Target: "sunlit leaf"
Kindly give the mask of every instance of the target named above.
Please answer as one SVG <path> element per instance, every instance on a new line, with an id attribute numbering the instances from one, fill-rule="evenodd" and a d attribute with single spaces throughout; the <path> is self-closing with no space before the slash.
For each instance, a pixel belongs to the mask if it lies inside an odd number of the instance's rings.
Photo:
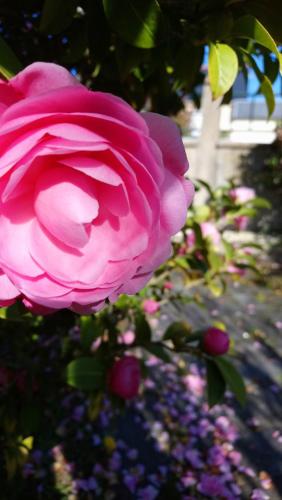
<path id="1" fill-rule="evenodd" d="M 259 44 L 268 49 L 275 54 L 280 64 L 280 72 L 282 69 L 282 61 L 281 56 L 275 42 L 270 34 L 267 30 L 261 23 L 258 19 L 251 15 L 246 15 L 237 19 L 234 24 L 233 31 L 233 35 L 236 37 L 245 38 L 253 41 Z"/>
<path id="2" fill-rule="evenodd" d="M 232 87 L 238 72 L 238 58 L 236 53 L 229 45 L 217 43 L 218 44 L 210 43 L 210 49 L 208 69 L 209 80 L 213 97 L 215 100 L 227 92 Z"/>

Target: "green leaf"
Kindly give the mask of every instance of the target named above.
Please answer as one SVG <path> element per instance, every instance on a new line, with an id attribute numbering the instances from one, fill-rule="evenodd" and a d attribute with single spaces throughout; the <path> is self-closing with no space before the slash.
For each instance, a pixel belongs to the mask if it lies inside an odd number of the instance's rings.
<path id="1" fill-rule="evenodd" d="M 144 344 L 145 343 L 150 342 L 152 334 L 150 325 L 146 319 L 145 315 L 141 313 L 138 313 L 135 319 L 135 331 L 137 339 L 137 340 L 140 344 Z"/>
<path id="2" fill-rule="evenodd" d="M 180 322 L 175 322 L 170 325 L 169 326 L 166 330 L 163 337 L 164 340 L 173 340 L 173 341 L 187 336 L 190 335 L 191 331 L 191 326 L 187 323 L 183 321 L 178 321 Z"/>
<path id="3" fill-rule="evenodd" d="M 222 262 L 222 257 L 211 248 L 209 248 L 208 253 L 208 261 L 212 272 L 215 273 L 219 271 L 223 263 Z"/>
<path id="4" fill-rule="evenodd" d="M 234 250 L 233 245 L 229 242 L 223 239 L 222 238 L 223 247 L 224 245 L 225 254 L 228 260 L 232 260 L 234 256 L 235 251 Z"/>
<path id="5" fill-rule="evenodd" d="M 271 55 L 268 51 L 266 51 L 263 57 L 264 57 L 264 74 L 268 77 L 272 84 L 273 83 L 274 83 L 279 74 L 279 70 L 280 68 L 278 59 L 273 59 Z"/>
<path id="6" fill-rule="evenodd" d="M 255 208 L 245 207 L 240 208 L 242 209 L 231 211 L 231 209 L 228 215 L 229 218 L 233 218 L 237 217 L 242 216 L 254 217 L 257 213 L 257 212 Z"/>
<path id="7" fill-rule="evenodd" d="M 170 356 L 162 345 L 162 344 L 155 342 L 153 343 L 148 343 L 144 344 L 144 348 L 152 354 L 160 359 L 166 363 L 170 363 L 171 362 L 171 358 Z"/>
<path id="8" fill-rule="evenodd" d="M 89 350 L 93 341 L 97 339 L 103 332 L 103 328 L 101 324 L 94 318 L 90 316 L 81 316 L 80 320 L 81 336 L 81 344 L 84 350 Z"/>
<path id="9" fill-rule="evenodd" d="M 213 360 L 206 359 L 207 377 L 207 391 L 208 403 L 210 407 L 222 402 L 226 388 L 226 383 L 224 378 L 220 370 L 216 364 Z"/>
<path id="10" fill-rule="evenodd" d="M 250 204 L 256 208 L 260 208 L 271 209 L 271 203 L 267 200 L 265 198 L 259 197 L 255 197 L 257 198 L 252 199 L 250 203 L 252 203 Z"/>
<path id="11" fill-rule="evenodd" d="M 20 62 L 15 54 L 9 46 L 1 36 L 0 39 L 0 72 L 6 79 L 10 79 L 12 77 L 22 69 L 22 67 Z"/>
<path id="12" fill-rule="evenodd" d="M 246 400 L 246 390 L 244 382 L 239 372 L 230 361 L 223 357 L 219 357 L 214 360 L 216 364 L 230 389 L 234 394 L 237 399 L 241 405 L 244 405 Z"/>
<path id="13" fill-rule="evenodd" d="M 73 19 L 76 8 L 76 0 L 45 0 L 41 17 L 40 22 L 39 30 L 44 33 L 52 34 L 56 34 L 60 33 L 66 29 L 71 23 Z"/>
<path id="14" fill-rule="evenodd" d="M 264 26 L 260 22 L 258 19 L 251 15 L 246 15 L 237 19 L 234 25 L 233 34 L 235 37 L 246 38 L 252 41 L 261 45 L 269 50 L 275 54 L 280 64 L 280 72 L 282 69 L 282 65 L 281 56 L 279 52 L 275 42 L 270 34 Z"/>
<path id="15" fill-rule="evenodd" d="M 176 265 L 183 269 L 189 270 L 189 266 L 187 260 L 186 261 L 185 257 L 178 256 L 173 259 Z"/>
<path id="16" fill-rule="evenodd" d="M 157 0 L 118 0 L 103 0 L 104 10 L 109 22 L 113 28 L 125 41 L 134 46 L 146 49 L 152 48 L 159 44 L 164 25 L 164 21 L 161 9 Z"/>
<path id="17" fill-rule="evenodd" d="M 275 98 L 271 82 L 267 76 L 263 73 L 262 73 L 253 57 L 251 55 L 247 50 L 240 48 L 240 51 L 244 53 L 246 57 L 249 61 L 255 73 L 257 78 L 260 83 L 260 88 L 259 86 L 258 94 L 260 92 L 264 95 L 266 102 L 268 110 L 268 118 L 271 116 L 275 108 Z"/>
<path id="18" fill-rule="evenodd" d="M 225 44 L 216 44 L 210 43 L 210 50 L 208 66 L 208 70 L 209 78 L 213 99 L 217 99 L 228 91 L 232 87 L 238 72 L 238 60 L 236 52 L 229 46 Z"/>
<path id="19" fill-rule="evenodd" d="M 82 357 L 77 359 L 70 362 L 67 367 L 66 375 L 67 383 L 72 386 L 78 389 L 87 391 L 91 391 L 100 389 L 103 385 L 105 378 L 105 369 L 104 365 L 101 360 L 97 359 L 94 357 Z"/>
<path id="20" fill-rule="evenodd" d="M 271 34 L 278 44 L 282 43 L 281 21 L 282 17 L 282 5 L 281 0 L 271 0 L 271 5 L 269 0 L 248 0 L 244 6 L 244 10 L 249 14 L 253 15 L 260 20 Z"/>

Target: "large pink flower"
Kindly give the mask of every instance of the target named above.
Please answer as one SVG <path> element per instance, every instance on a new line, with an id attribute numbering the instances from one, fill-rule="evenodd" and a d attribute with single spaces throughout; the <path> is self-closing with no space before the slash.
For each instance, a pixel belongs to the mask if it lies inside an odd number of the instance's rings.
<path id="1" fill-rule="evenodd" d="M 114 300 L 121 293 L 133 294 L 144 286 L 157 266 L 169 257 L 171 250 L 170 237 L 180 229 L 185 221 L 187 208 L 193 196 L 193 185 L 183 178 L 188 166 L 183 146 L 176 125 L 168 118 L 152 113 L 139 114 L 121 99 L 109 94 L 90 91 L 79 83 L 62 67 L 46 63 L 34 63 L 8 82 L 0 82 L 0 239 L 0 304 L 8 305 L 20 296 L 32 310 L 69 308 L 80 313 L 95 311 L 103 306 L 107 298 Z"/>

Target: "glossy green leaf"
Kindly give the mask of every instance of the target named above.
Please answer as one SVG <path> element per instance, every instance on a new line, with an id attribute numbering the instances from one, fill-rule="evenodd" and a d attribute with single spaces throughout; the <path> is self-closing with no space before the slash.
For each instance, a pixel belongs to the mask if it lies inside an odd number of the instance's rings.
<path id="1" fill-rule="evenodd" d="M 144 344 L 145 343 L 150 342 L 152 334 L 150 325 L 146 319 L 145 315 L 141 313 L 140 313 L 136 316 L 135 323 L 135 331 L 137 339 L 137 340 L 140 344 Z"/>
<path id="2" fill-rule="evenodd" d="M 271 203 L 266 199 L 261 197 L 257 197 L 251 200 L 251 205 L 256 208 L 260 208 L 271 209 Z"/>
<path id="3" fill-rule="evenodd" d="M 280 67 L 278 59 L 271 57 L 273 56 L 269 52 L 265 52 L 264 56 L 264 74 L 268 77 L 272 84 L 274 83 L 278 76 Z"/>
<path id="4" fill-rule="evenodd" d="M 134 46 L 146 49 L 153 48 L 160 42 L 160 38 L 164 23 L 162 12 L 158 3 L 156 0 L 118 0 L 103 0 L 104 10 L 109 22 L 113 28 L 125 41 Z"/>
<path id="5" fill-rule="evenodd" d="M 267 30 L 261 23 L 258 19 L 251 15 L 246 15 L 241 17 L 235 22 L 233 30 L 233 34 L 235 37 L 246 38 L 255 42 L 261 45 L 269 50 L 275 54 L 280 64 L 280 70 L 282 70 L 282 63 L 281 56 L 275 42 L 270 34 Z"/>
<path id="6" fill-rule="evenodd" d="M 217 43 L 218 44 L 210 43 L 210 50 L 208 66 L 208 73 L 213 99 L 217 99 L 228 91 L 232 87 L 238 72 L 238 58 L 236 53 L 229 45 Z"/>
<path id="7" fill-rule="evenodd" d="M 240 374 L 233 364 L 230 361 L 223 357 L 215 357 L 215 362 L 226 382 L 228 386 L 235 396 L 241 405 L 244 405 L 246 400 L 246 390 L 244 382 Z"/>
<path id="8" fill-rule="evenodd" d="M 155 342 L 153 343 L 149 343 L 144 345 L 144 348 L 152 354 L 166 363 L 170 363 L 171 362 L 171 358 L 167 351 L 165 349 L 160 343 Z"/>
<path id="9" fill-rule="evenodd" d="M 247 56 L 252 67 L 260 83 L 260 85 L 259 92 L 260 92 L 264 95 L 266 102 L 268 110 L 268 116 L 269 118 L 272 114 L 275 108 L 275 98 L 271 82 L 268 77 L 264 74 L 262 73 L 253 57 L 249 54 L 247 54 Z"/>
<path id="10" fill-rule="evenodd" d="M 56 34 L 60 33 L 70 25 L 73 19 L 74 14 L 76 9 L 76 0 L 45 0 L 41 17 L 40 22 L 39 31 L 50 34 Z"/>
<path id="11" fill-rule="evenodd" d="M 0 39 L 0 72 L 6 79 L 10 79 L 12 77 L 22 69 L 21 63 L 20 62 L 15 54 L 9 46 L 1 36 Z"/>
<path id="12" fill-rule="evenodd" d="M 213 360 L 206 359 L 207 377 L 207 391 L 208 403 L 210 407 L 222 402 L 226 388 L 226 383 L 224 378 L 220 370 L 216 364 Z"/>
<path id="13" fill-rule="evenodd" d="M 91 391 L 99 389 L 103 386 L 104 381 L 105 377 L 105 371 L 104 365 L 101 360 L 97 359 L 94 357 L 81 357 L 70 362 L 67 368 L 66 376 L 68 384 L 78 389 L 87 391 Z"/>
<path id="14" fill-rule="evenodd" d="M 253 15 L 261 21 L 265 27 L 276 41 L 282 43 L 282 32 L 281 28 L 282 10 L 282 4 L 281 0 L 271 0 L 271 4 L 269 0 L 247 0 L 249 1 L 244 3 L 244 8 L 249 14 Z"/>

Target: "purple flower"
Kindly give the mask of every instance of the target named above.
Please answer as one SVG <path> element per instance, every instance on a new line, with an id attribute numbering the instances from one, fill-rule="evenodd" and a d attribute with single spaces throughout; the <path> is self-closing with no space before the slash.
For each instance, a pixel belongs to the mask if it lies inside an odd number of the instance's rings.
<path id="1" fill-rule="evenodd" d="M 98 485 L 96 480 L 94 480 L 96 479 L 92 477 L 88 479 L 88 487 L 89 491 L 96 491 L 98 489 Z"/>
<path id="2" fill-rule="evenodd" d="M 208 452 L 208 463 L 211 465 L 215 466 L 219 466 L 223 464 L 225 460 L 225 457 L 222 448 L 218 445 L 214 445 L 216 446 L 211 447 L 209 451 Z"/>
<path id="3" fill-rule="evenodd" d="M 74 408 L 72 415 L 73 420 L 80 422 L 82 418 L 85 412 L 85 407 L 83 405 L 79 405 Z"/>
<path id="4" fill-rule="evenodd" d="M 217 498 L 223 496 L 225 496 L 226 492 L 226 488 L 225 487 L 218 476 L 213 475 L 205 473 L 203 474 L 202 474 L 200 479 L 200 483 L 197 488 L 199 492 L 203 494 L 208 496 Z"/>
<path id="5" fill-rule="evenodd" d="M 194 449 L 195 450 L 187 450 L 185 454 L 185 458 L 189 461 L 192 466 L 197 469 L 200 469 L 204 467 L 204 464 L 200 457 L 200 453 L 198 450 Z"/>
<path id="6" fill-rule="evenodd" d="M 251 500 L 268 500 L 270 497 L 263 491 L 259 489 L 254 489 L 251 496 Z"/>
<path id="7" fill-rule="evenodd" d="M 148 485 L 148 486 L 138 491 L 138 500 L 155 500 L 159 493 L 159 492 L 157 489 L 150 485 Z"/>
<path id="8" fill-rule="evenodd" d="M 242 457 L 241 453 L 235 450 L 232 450 L 229 454 L 229 458 L 231 462 L 234 466 L 239 466 L 240 463 L 242 459 Z"/>
<path id="9" fill-rule="evenodd" d="M 123 481 L 126 486 L 133 495 L 135 493 L 138 480 L 136 477 L 136 476 L 130 474 L 126 474 L 124 477 Z"/>
<path id="10" fill-rule="evenodd" d="M 197 481 L 194 475 L 191 471 L 187 471 L 184 476 L 181 477 L 181 481 L 184 487 L 187 488 L 196 484 Z"/>
<path id="11" fill-rule="evenodd" d="M 134 449 L 130 449 L 127 453 L 127 457 L 131 460 L 136 460 L 138 456 L 138 450 Z"/>
<path id="12" fill-rule="evenodd" d="M 228 441 L 232 442 L 236 440 L 237 438 L 237 432 L 235 427 L 231 423 L 229 419 L 225 416 L 221 416 L 216 419 L 216 426 L 217 432 L 221 438 L 227 439 Z"/>

